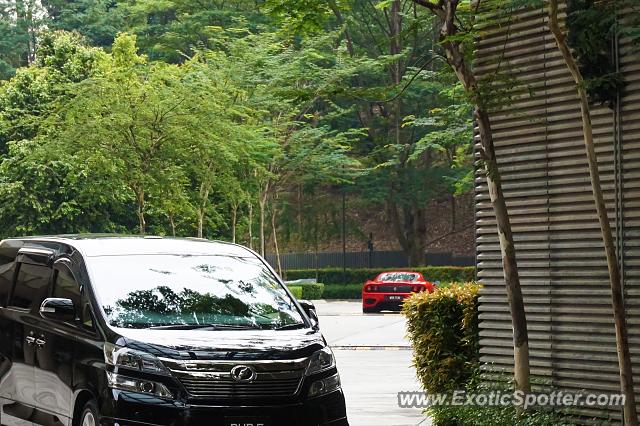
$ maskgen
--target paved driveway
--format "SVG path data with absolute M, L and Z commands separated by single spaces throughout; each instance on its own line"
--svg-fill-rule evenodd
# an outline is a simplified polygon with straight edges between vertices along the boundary
M 411 352 L 409 343 L 405 338 L 405 320 L 400 314 L 391 313 L 362 315 L 360 301 L 315 301 L 320 320 L 320 326 L 322 331 L 335 353 L 347 402 L 347 408 L 351 426 L 425 426 L 431 424 L 419 409 L 406 409 L 397 407 L 397 391 L 420 391 L 411 362 Z

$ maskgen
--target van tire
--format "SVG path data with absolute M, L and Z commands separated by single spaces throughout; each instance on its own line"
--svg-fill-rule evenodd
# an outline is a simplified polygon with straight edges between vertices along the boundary
M 98 408 L 97 404 L 95 400 L 89 400 L 84 406 L 78 419 L 74 423 L 75 426 L 100 426 L 100 417 Z

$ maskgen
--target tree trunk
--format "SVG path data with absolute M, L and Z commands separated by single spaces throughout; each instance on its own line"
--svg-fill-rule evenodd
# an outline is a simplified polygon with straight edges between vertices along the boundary
M 453 70 L 469 96 L 475 102 L 474 115 L 479 131 L 480 141 L 479 152 L 483 161 L 492 205 L 496 217 L 507 296 L 512 320 L 514 351 L 514 376 L 516 389 L 526 392 L 531 392 L 527 322 L 517 265 L 515 247 L 507 208 L 502 189 L 501 178 L 496 158 L 489 116 L 483 105 L 482 93 L 479 89 L 477 79 L 465 57 L 462 42 L 455 37 L 459 32 L 456 15 L 459 0 L 442 0 L 436 4 L 426 0 L 412 0 L 417 4 L 426 8 L 439 17 L 442 23 L 440 34 L 441 45 L 444 50 L 447 62 Z
M 137 208 L 137 215 L 139 224 L 139 235 L 145 235 L 146 225 L 145 217 L 144 213 L 145 203 L 145 194 L 143 189 L 137 189 L 134 190 L 136 198 Z
M 237 216 L 238 204 L 234 204 L 232 207 L 232 241 L 235 245 L 236 241 L 236 234 L 237 220 Z
M 253 234 L 252 230 L 253 222 L 253 206 L 252 202 L 248 202 L 248 230 L 249 244 L 248 244 L 250 249 L 253 250 Z
M 506 286 L 507 297 L 512 319 L 514 351 L 514 376 L 516 384 L 516 388 L 525 392 L 530 392 L 530 368 L 527 323 L 516 258 L 516 253 L 508 211 L 502 188 L 501 177 L 496 159 L 489 116 L 485 110 L 476 106 L 474 116 L 479 129 L 485 170 L 490 197 L 497 223 L 502 258 L 503 270 Z
M 456 202 L 456 198 L 454 194 L 450 194 L 451 212 L 451 231 L 453 234 L 456 230 L 457 226 L 457 219 Z
M 271 217 L 271 222 L 275 253 L 277 262 L 277 267 L 278 273 L 282 278 L 282 268 L 280 255 L 279 250 L 277 237 L 276 220 L 276 208 L 277 207 L 273 206 Z
M 212 183 L 208 182 L 204 182 L 200 184 L 199 195 L 199 205 L 196 210 L 197 218 L 197 238 L 203 238 L 203 229 L 206 210 L 209 200 L 209 195 L 211 188 Z
M 263 256 L 265 255 L 265 219 L 266 197 L 261 196 L 259 200 L 259 227 L 260 249 L 260 255 Z
M 592 190 L 600 225 L 607 260 L 612 296 L 612 307 L 615 326 L 621 390 L 625 396 L 624 411 L 624 424 L 628 426 L 633 425 L 638 425 L 631 359 L 628 341 L 628 335 L 620 271 L 612 232 L 602 191 L 597 155 L 595 149 L 588 96 L 585 87 L 583 78 L 576 61 L 566 41 L 566 37 L 560 27 L 558 19 L 558 0 L 549 0 L 549 26 L 567 66 L 575 82 L 580 101 L 584 141 L 589 167 Z
M 175 237 L 176 237 L 176 227 L 173 213 L 169 213 L 168 216 L 168 217 L 172 231 L 172 236 Z
M 197 217 L 197 237 L 199 238 L 203 238 L 203 230 L 204 214 L 203 210 L 200 208 L 196 211 Z
M 426 209 L 413 206 L 412 213 L 413 218 L 412 221 L 413 228 L 411 229 L 413 241 L 412 256 L 413 260 L 410 266 L 424 266 L 426 263 L 425 255 L 426 249 L 427 232 L 426 219 Z
M 344 26 L 345 22 L 341 12 L 335 0 L 329 0 L 328 3 L 329 7 L 334 14 L 339 25 Z M 352 39 L 348 28 L 345 28 L 344 32 L 345 36 L 346 43 L 347 49 L 351 57 L 355 57 L 355 51 Z
M 403 250 L 407 256 L 409 266 L 423 266 L 425 263 L 425 257 L 427 233 L 426 220 L 426 210 L 416 206 L 403 208 L 403 213 L 401 218 L 397 207 L 393 201 L 387 201 L 387 208 L 388 214 L 392 224 L 393 230 Z

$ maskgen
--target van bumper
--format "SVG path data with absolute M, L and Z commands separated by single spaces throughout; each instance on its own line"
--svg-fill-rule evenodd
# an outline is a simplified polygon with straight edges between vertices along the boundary
M 191 405 L 176 401 L 171 401 L 123 391 L 113 391 L 113 399 L 102 410 L 101 426 L 230 426 L 232 418 L 241 420 L 245 418 L 255 419 L 257 423 L 263 422 L 268 426 L 348 426 L 344 396 L 341 389 L 324 396 L 288 404 L 271 405 L 227 406 Z

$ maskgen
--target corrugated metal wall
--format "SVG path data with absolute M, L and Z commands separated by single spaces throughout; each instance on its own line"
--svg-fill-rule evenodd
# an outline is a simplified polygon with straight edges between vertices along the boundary
M 529 328 L 532 371 L 539 383 L 575 391 L 614 392 L 619 390 L 618 369 L 607 266 L 591 189 L 583 140 L 579 105 L 571 77 L 548 29 L 546 10 L 519 11 L 512 19 L 485 19 L 485 32 L 479 42 L 475 70 L 489 79 L 498 67 L 508 70 L 517 83 L 504 81 L 516 88 L 517 99 L 506 109 L 491 114 L 494 137 L 515 237 Z M 620 66 L 629 84 L 617 112 L 605 107 L 593 107 L 592 115 L 603 187 L 612 225 L 616 231 L 625 273 L 625 285 L 636 377 L 640 377 L 640 210 L 640 62 L 624 39 L 620 44 Z M 490 363 L 490 369 L 511 371 L 513 361 L 511 324 L 506 299 L 495 221 L 483 175 L 478 173 L 476 186 L 478 277 L 485 286 L 481 300 L 481 360 Z M 582 409 L 581 414 L 620 419 L 620 410 Z

